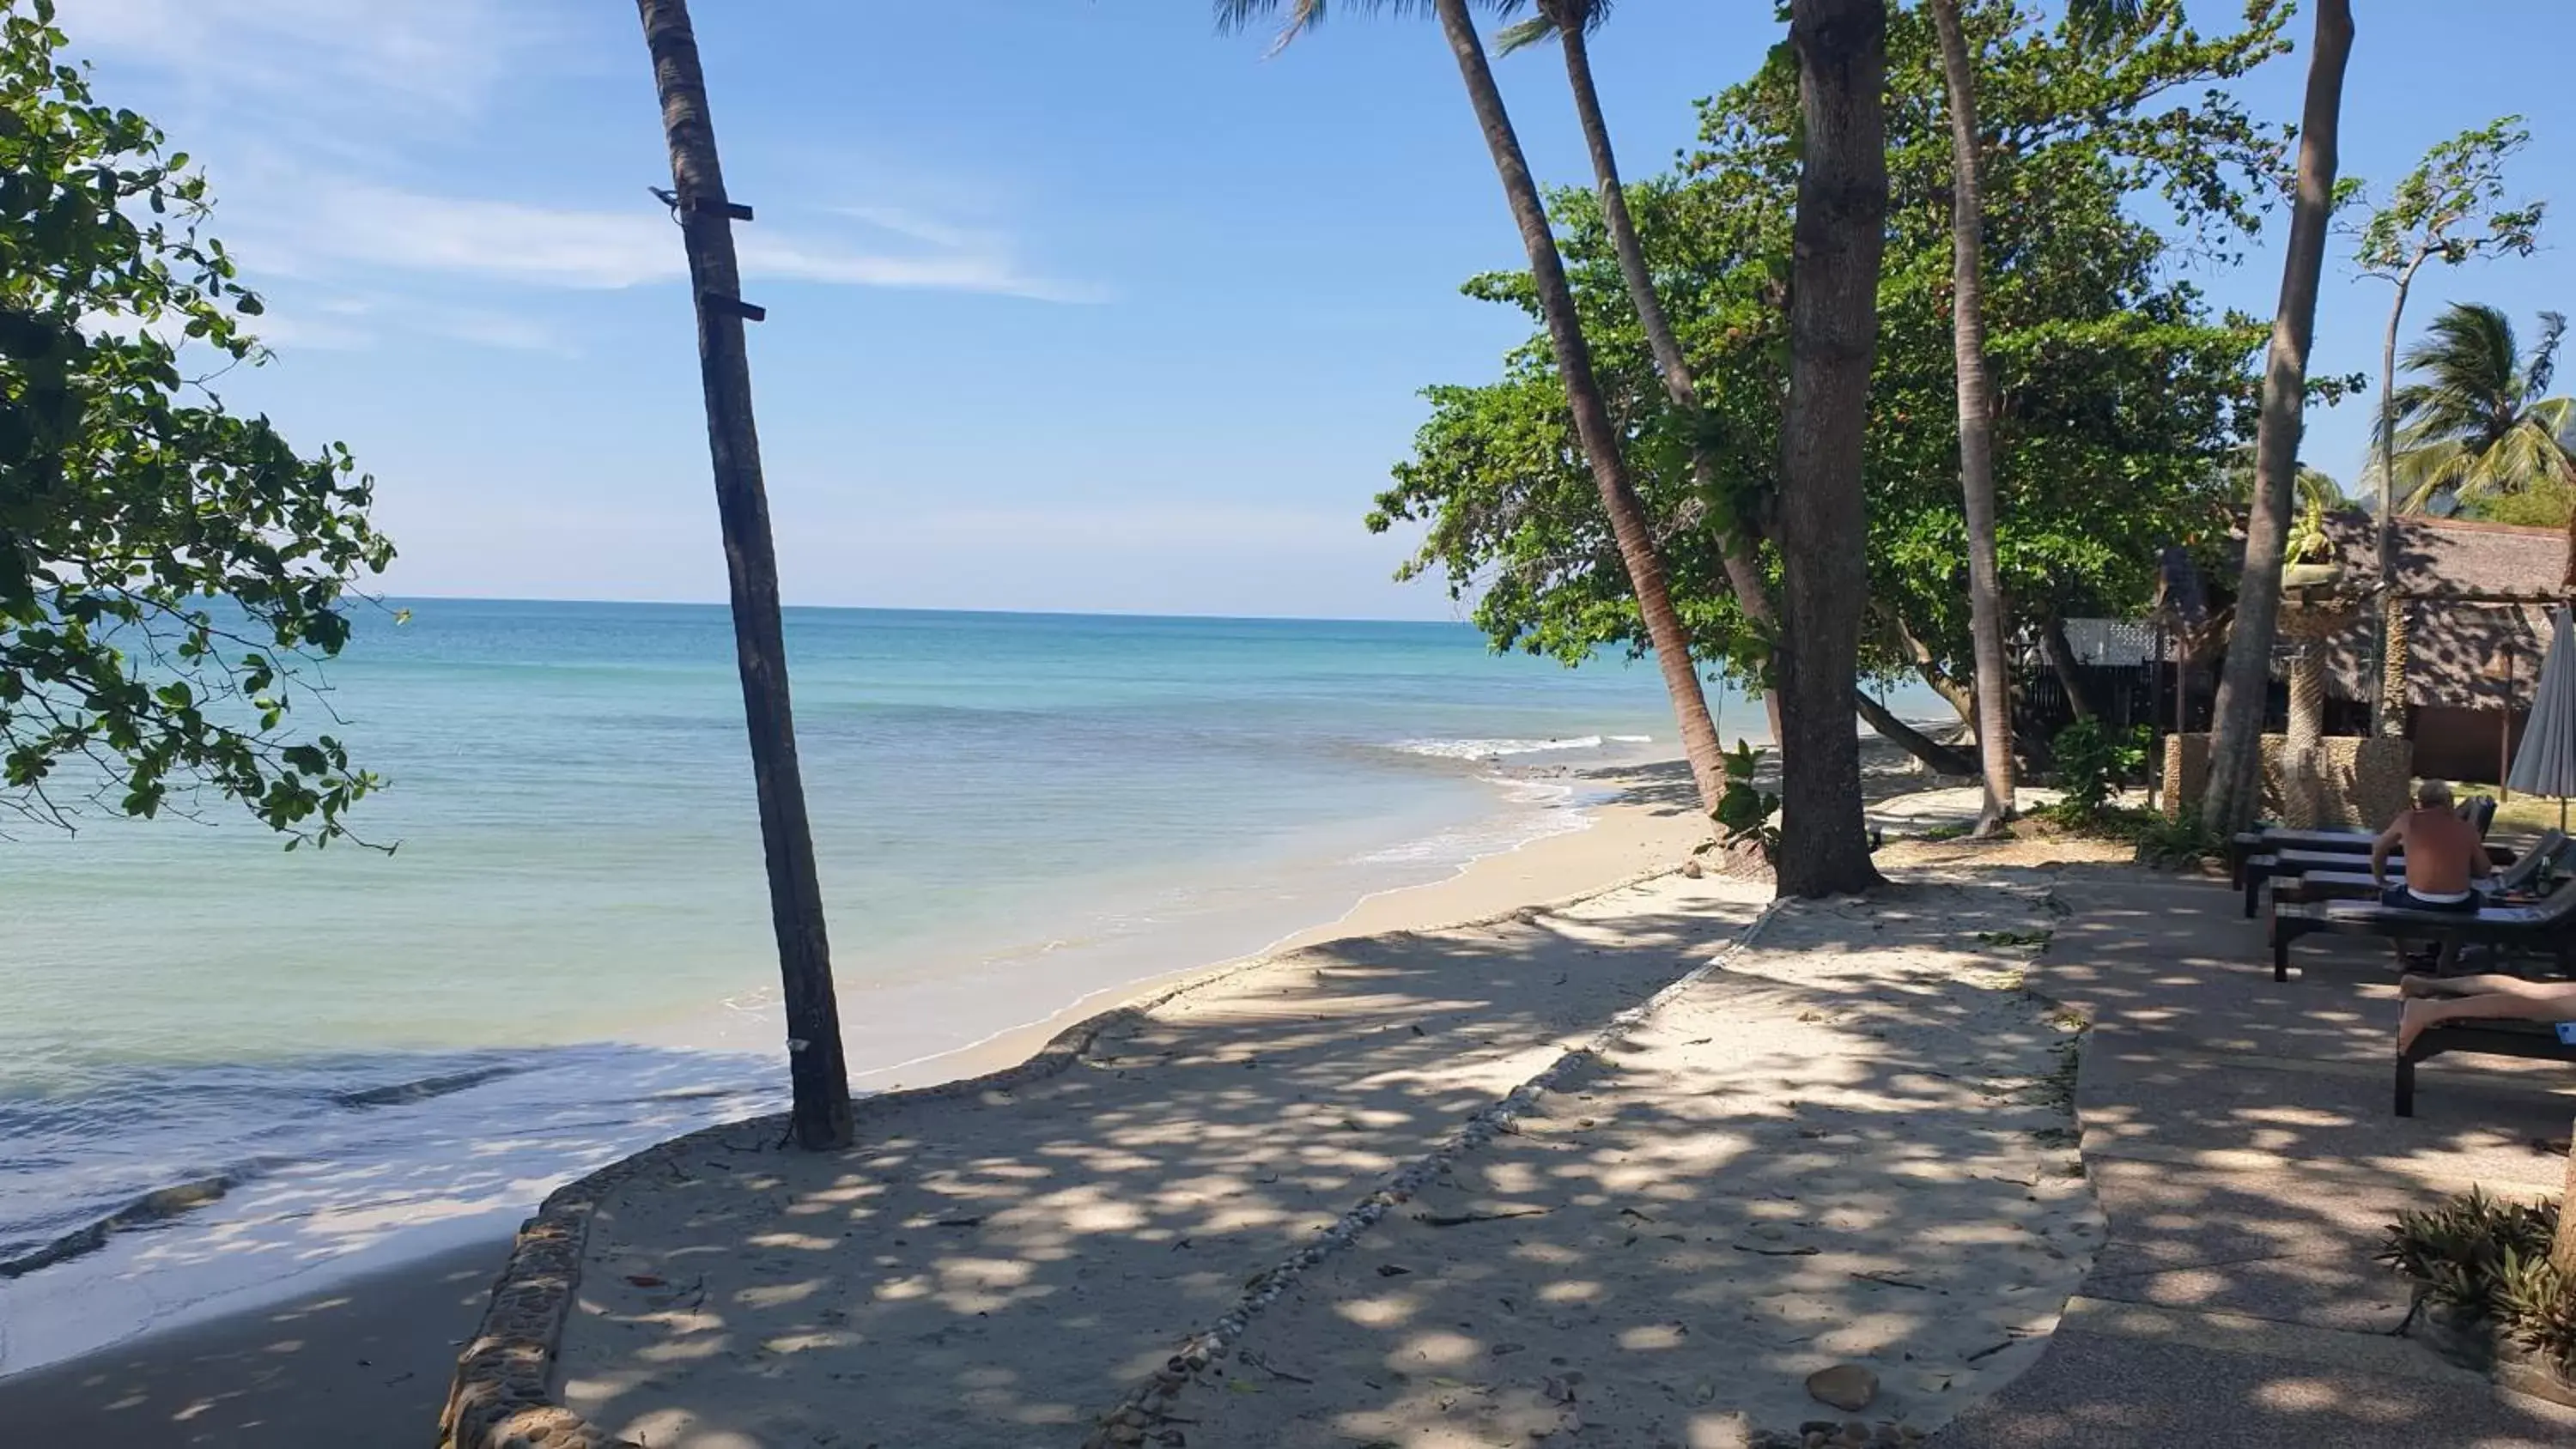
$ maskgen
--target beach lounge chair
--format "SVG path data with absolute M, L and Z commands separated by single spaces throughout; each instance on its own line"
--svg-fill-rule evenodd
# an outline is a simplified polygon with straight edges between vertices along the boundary
M 2369 854 L 2378 832 L 2358 827 L 2301 828 L 2271 827 L 2237 834 L 2230 839 L 2229 854 L 2232 882 L 2239 888 L 2245 887 L 2248 863 L 2258 856 L 2283 850 Z M 2459 803 L 2458 812 L 2483 838 L 2492 824 L 2498 802 L 2490 796 L 2468 796 Z
M 2394 1099 L 2395 1116 L 2413 1116 L 2416 1063 L 2450 1052 L 2576 1062 L 2576 1046 L 2563 1041 L 2552 1024 L 2512 1019 L 2492 1020 L 2460 1020 L 2435 1024 L 2423 1030 L 2397 1060 Z
M 2528 904 L 2488 905 L 2474 912 L 2436 912 L 2387 907 L 2371 901 L 2326 901 L 2275 912 L 2272 936 L 2274 980 L 2286 982 L 2289 948 L 2301 937 L 2319 933 L 2395 939 L 2436 940 L 2446 960 L 2461 946 L 2484 945 L 2501 952 L 2516 949 L 2548 952 L 2564 975 L 2576 950 L 2576 886 L 2566 886 Z
M 2258 913 L 2265 883 L 2285 877 L 2296 877 L 2319 871 L 2348 871 L 2359 867 L 2366 873 L 2368 848 L 2359 851 L 2286 849 L 2250 857 L 2241 874 L 2244 917 L 2252 920 Z M 2515 864 L 2517 854 L 2510 847 L 2490 846 L 2486 849 L 2491 865 L 2500 868 Z M 2401 849 L 2388 857 L 2387 868 L 2393 878 L 2402 877 L 2404 855 Z
M 2281 907 L 2333 900 L 2377 900 L 2381 888 L 2366 869 L 2310 869 L 2293 878 L 2272 877 L 2270 899 L 2276 917 Z M 2553 828 L 2495 878 L 2475 883 L 2475 888 L 2488 896 L 2530 890 L 2546 892 L 2566 868 L 2573 851 L 2568 836 Z

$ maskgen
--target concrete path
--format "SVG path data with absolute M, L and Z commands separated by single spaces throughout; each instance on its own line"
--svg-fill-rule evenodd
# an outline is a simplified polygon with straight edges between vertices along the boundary
M 2152 1449 L 2319 1444 L 2345 1449 L 2514 1448 L 2576 1443 L 2576 1411 L 2509 1393 L 2392 1334 L 2407 1313 L 2405 1285 L 2370 1259 L 2393 1215 L 2471 1186 L 2523 1195 L 2557 1191 L 2576 1093 L 2576 1075 L 2560 1065 L 2450 1057 L 2422 1066 L 2415 1119 L 2391 1115 L 2395 994 L 2390 956 L 2370 943 L 2300 944 L 2289 983 L 2272 983 L 2258 923 L 2244 921 L 2226 884 L 2113 869 L 2059 875 L 2059 898 L 2073 909 L 2035 973 L 2034 987 L 2095 1017 L 2076 1088 L 2085 1163 L 2110 1226 L 2109 1240 L 2034 1369 L 1931 1440 L 1934 1449 Z
M 1184 1443 L 1236 1449 L 1486 1449 L 1497 1444 L 1695 1449 L 1801 1444 L 1815 1420 L 1888 1445 L 1910 1443 L 2034 1360 L 2103 1234 L 2073 1148 L 2067 1071 L 2076 1022 L 2022 990 L 2028 942 L 2054 924 L 2043 895 L 1985 884 L 1916 881 L 1858 901 L 1792 903 L 1718 970 L 1676 990 L 1502 1134 L 1479 1146 L 1252 1322 L 1231 1362 L 1211 1366 L 1168 1412 Z M 1828 1370 L 1871 1387 L 1838 1412 L 1809 1396 L 1809 1375 Z
M 561 1359 L 565 1402 L 596 1425 L 652 1449 L 779 1449 L 784 1446 L 1010 1449 L 1079 1443 L 1094 1418 L 1151 1376 L 1182 1337 L 1231 1309 L 1255 1279 L 1481 1110 L 1726 943 L 1761 907 L 1758 889 L 1672 875 L 1557 911 L 1432 933 L 1357 938 L 1287 954 L 1187 993 L 1105 1033 L 1065 1072 L 1005 1092 L 899 1104 L 867 1116 L 858 1149 L 829 1157 L 778 1151 L 774 1136 L 747 1129 L 692 1143 L 599 1202 Z

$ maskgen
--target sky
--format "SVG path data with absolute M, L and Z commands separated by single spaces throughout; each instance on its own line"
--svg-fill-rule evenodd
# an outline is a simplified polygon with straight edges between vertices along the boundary
M 1527 326 L 1456 287 L 1523 258 L 1447 51 L 1429 22 L 1342 16 L 1273 58 L 1262 36 L 1218 36 L 1203 0 L 956 0 L 908 6 L 835 0 L 699 0 L 693 5 L 730 191 L 759 215 L 739 231 L 749 299 L 770 309 L 751 337 L 757 404 L 785 597 L 795 604 L 1394 618 L 1455 617 L 1440 583 L 1392 581 L 1410 540 L 1367 535 L 1359 521 L 1425 415 L 1423 385 L 1487 380 Z M 223 381 L 228 403 L 268 413 L 305 449 L 344 439 L 379 483 L 378 520 L 402 551 L 383 587 L 401 595 L 714 601 L 725 597 L 680 242 L 648 190 L 670 177 L 635 9 L 614 0 L 60 0 L 61 18 L 105 99 L 152 115 L 213 179 L 221 234 L 267 299 L 271 366 Z M 2537 256 L 2427 275 L 2410 306 L 2409 332 L 2450 299 L 2575 311 L 2576 105 L 2560 71 L 2576 17 L 2564 0 L 2360 0 L 2342 143 L 2345 174 L 2391 181 L 2434 141 L 2518 107 L 2536 140 L 2514 168 L 2518 190 L 2565 204 Z M 1769 0 L 1629 0 L 1596 42 L 1595 66 L 1626 171 L 1647 175 L 1693 140 L 1692 102 L 1747 74 L 1782 36 Z M 1538 51 L 1497 63 L 1541 182 L 1589 179 L 1560 68 Z M 2339 241 L 2323 287 L 2313 370 L 2375 373 L 2389 290 L 2355 275 Z M 2306 461 L 2355 484 L 2369 431 L 2366 403 L 2312 415 Z M 2271 314 L 2280 256 L 2267 245 L 2241 271 L 2198 276 L 2216 302 Z M 2295 118 L 2305 73 L 2302 50 L 2242 86 L 2258 115 Z M 2195 0 L 2194 20 L 2223 26 L 2240 4 Z

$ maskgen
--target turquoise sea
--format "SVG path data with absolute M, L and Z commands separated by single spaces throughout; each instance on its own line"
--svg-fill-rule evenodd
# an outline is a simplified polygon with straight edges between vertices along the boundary
M 728 617 L 721 607 L 412 600 L 408 624 L 372 610 L 328 677 L 332 726 L 391 787 L 359 807 L 358 830 L 393 851 L 289 852 L 215 803 L 204 820 L 89 820 L 75 836 L 14 826 L 0 844 L 0 1374 L 309 1280 L 505 1228 L 564 1178 L 677 1130 L 778 1105 L 781 1056 L 770 938 Z M 1588 769 L 1668 754 L 1672 728 L 1652 665 L 1609 660 L 1579 668 L 1490 653 L 1469 626 L 793 609 L 787 623 L 800 739 L 850 1056 L 863 1088 L 923 1077 L 925 1060 L 1143 977 L 1240 954 L 1340 915 L 1366 893 L 1442 877 L 1473 858 L 1584 824 Z M 1760 740 L 1760 708 L 1728 697 L 1721 728 Z M 123 1211 L 133 1224 L 94 1245 L 79 1235 Z

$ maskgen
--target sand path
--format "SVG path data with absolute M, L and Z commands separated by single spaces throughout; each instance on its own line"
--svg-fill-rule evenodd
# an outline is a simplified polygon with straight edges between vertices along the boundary
M 1107 1033 L 1067 1071 L 1005 1093 L 900 1104 L 864 1117 L 860 1148 L 824 1159 L 785 1152 L 751 1126 L 682 1143 L 600 1200 L 560 1358 L 564 1401 L 595 1424 L 655 1449 L 806 1445 L 1065 1446 L 1166 1359 L 1177 1339 L 1234 1307 L 1248 1279 L 1299 1249 L 1397 1169 L 1443 1141 L 1465 1120 L 1727 943 L 1759 910 L 1761 888 L 1671 876 L 1495 924 L 1361 938 L 1290 953 L 1203 985 Z
M 1732 1449 L 1750 1442 L 1908 1442 L 2029 1364 L 2091 1259 L 2103 1229 L 2071 1150 L 2072 1022 L 2019 989 L 2018 945 L 2053 924 L 2042 895 L 1990 885 L 1916 883 L 1862 904 L 1794 904 L 1772 918 L 1754 945 L 1666 1002 L 1586 1072 L 1300 1282 L 1138 1436 L 1145 1442 L 1290 1449 L 1438 1449 L 1539 1443 Z M 1806 1375 L 1847 1363 L 1876 1376 L 1875 1401 L 1842 1413 L 1809 1398 Z

